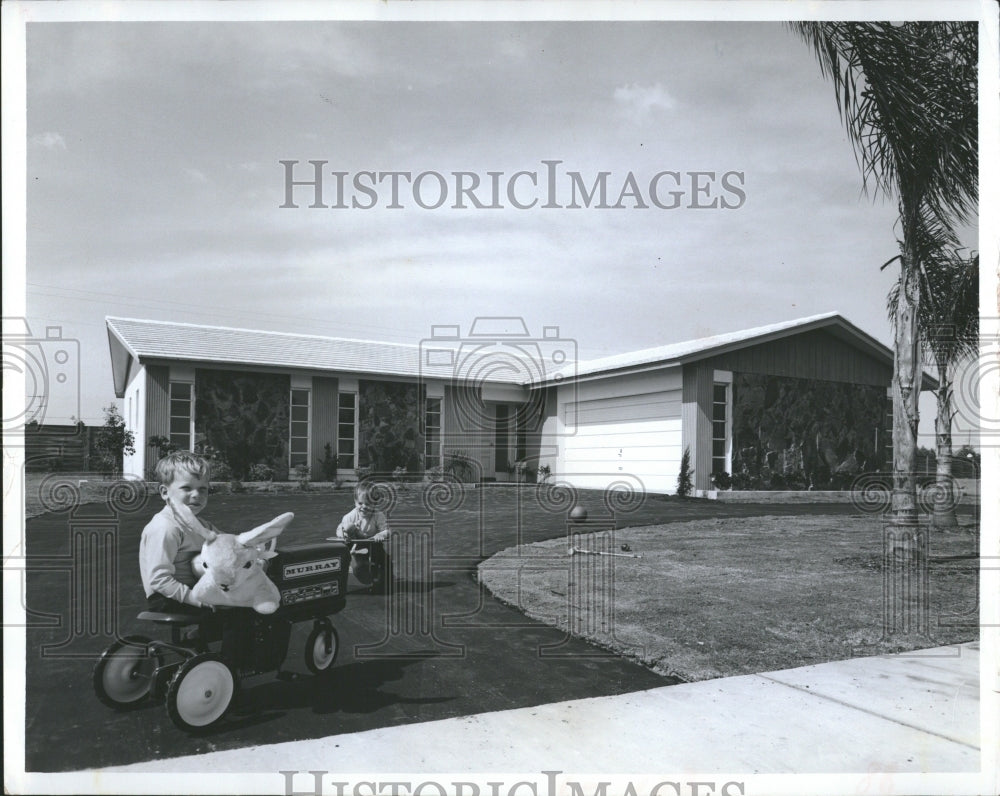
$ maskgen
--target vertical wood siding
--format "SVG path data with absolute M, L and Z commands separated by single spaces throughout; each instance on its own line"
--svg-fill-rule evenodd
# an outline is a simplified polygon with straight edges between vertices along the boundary
M 338 379 L 327 377 L 312 377 L 312 415 L 310 447 L 311 451 L 311 476 L 314 481 L 324 478 L 320 464 L 324 455 L 324 445 L 330 444 L 333 457 L 337 455 L 338 408 Z
M 146 448 L 149 437 L 156 436 L 169 436 L 169 366 L 150 365 L 145 367 L 147 372 L 146 391 L 146 439 L 136 441 Z
M 714 367 L 703 362 L 683 366 L 682 415 L 682 454 L 684 448 L 689 448 L 693 485 L 695 489 L 709 489 L 711 468 L 711 408 Z
M 882 386 L 889 386 L 891 379 L 891 365 L 880 362 L 822 330 L 816 330 L 783 339 L 724 354 L 704 360 L 704 364 L 711 368 L 741 372 Z
M 457 450 L 463 452 L 478 463 L 479 471 L 477 475 L 494 476 L 493 456 L 494 430 L 491 418 L 495 417 L 492 406 L 479 404 L 473 388 L 446 386 L 443 413 L 442 445 L 446 465 L 448 460 L 448 452 Z

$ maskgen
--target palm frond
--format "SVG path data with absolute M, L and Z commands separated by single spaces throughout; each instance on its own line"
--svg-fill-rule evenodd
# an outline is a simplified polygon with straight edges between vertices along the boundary
M 790 22 L 790 27 L 813 48 L 823 75 L 832 79 L 838 110 L 848 132 L 866 191 L 907 197 L 913 207 L 926 204 L 941 215 L 952 214 L 963 222 L 974 212 L 978 188 L 978 42 L 975 23 L 915 22 L 896 24 L 881 22 Z

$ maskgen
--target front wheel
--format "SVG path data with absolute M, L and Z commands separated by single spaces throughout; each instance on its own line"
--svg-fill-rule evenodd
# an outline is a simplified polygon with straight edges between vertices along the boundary
M 118 710 L 126 710 L 140 705 L 150 694 L 155 673 L 163 662 L 162 656 L 152 651 L 149 646 L 153 641 L 145 636 L 128 636 L 110 645 L 101 656 L 93 671 L 93 687 L 98 698 L 103 704 Z
M 180 729 L 190 732 L 204 731 L 220 721 L 231 706 L 236 690 L 236 680 L 232 670 L 217 653 L 206 653 L 194 656 L 182 664 L 171 682 L 167 694 L 167 708 L 171 719 Z
M 313 628 L 307 640 L 305 648 L 305 664 L 313 674 L 321 674 L 329 670 L 335 661 L 339 648 L 339 638 L 335 629 L 330 625 L 319 624 Z

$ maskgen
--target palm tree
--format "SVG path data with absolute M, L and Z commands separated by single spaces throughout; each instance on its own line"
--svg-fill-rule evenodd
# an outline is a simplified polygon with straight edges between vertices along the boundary
M 893 428 L 893 521 L 908 526 L 917 523 L 915 456 L 917 446 L 918 404 L 922 375 L 919 323 L 920 301 L 920 236 L 923 231 L 950 230 L 975 215 L 978 183 L 977 35 L 975 23 L 953 22 L 859 23 L 791 23 L 792 29 L 813 47 L 823 73 L 833 81 L 838 109 L 850 137 L 866 189 L 898 200 L 901 255 L 897 311 L 894 321 Z
M 965 258 L 958 249 L 942 250 L 938 245 L 942 236 L 929 234 L 924 242 L 926 254 L 922 258 L 920 277 L 920 308 L 918 320 L 925 352 L 931 356 L 938 372 L 937 411 L 935 422 L 936 456 L 936 498 L 933 503 L 932 524 L 940 528 L 954 528 L 958 525 L 955 507 L 957 501 L 952 480 L 952 420 L 955 414 L 953 389 L 956 367 L 976 353 L 979 330 L 978 297 L 979 262 L 978 253 Z M 895 318 L 898 311 L 899 292 L 898 283 L 889 293 L 888 308 L 890 318 Z

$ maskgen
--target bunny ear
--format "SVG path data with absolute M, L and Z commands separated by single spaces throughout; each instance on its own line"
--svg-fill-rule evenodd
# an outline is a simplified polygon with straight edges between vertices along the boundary
M 238 541 L 244 545 L 252 545 L 264 542 L 280 535 L 294 518 L 294 514 L 289 512 L 281 515 L 264 524 L 237 536 Z
M 172 499 L 168 499 L 168 504 L 179 524 L 187 531 L 209 542 L 213 541 L 218 534 L 202 525 L 189 507 Z

